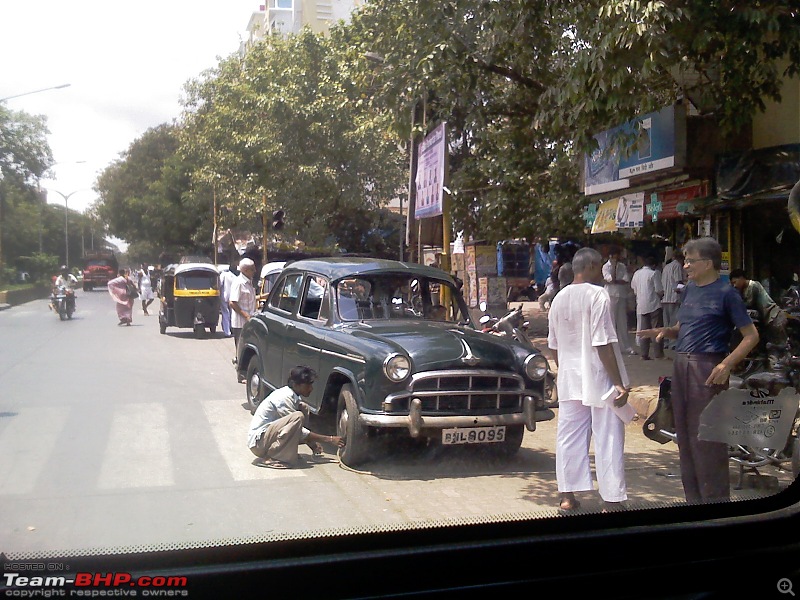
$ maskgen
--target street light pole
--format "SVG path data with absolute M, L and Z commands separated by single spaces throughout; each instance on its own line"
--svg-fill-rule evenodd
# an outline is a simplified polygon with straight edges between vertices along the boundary
M 38 93 L 51 90 L 61 89 L 72 86 L 68 83 L 57 86 L 54 86 L 32 91 L 27 92 L 2 98 L 0 98 L 0 102 L 3 102 L 7 100 L 20 97 Z
M 65 264 L 69 269 L 69 250 L 68 227 L 68 199 L 73 195 L 79 192 L 85 190 L 76 190 L 66 195 L 56 190 L 47 190 L 58 194 L 64 198 L 65 204 Z

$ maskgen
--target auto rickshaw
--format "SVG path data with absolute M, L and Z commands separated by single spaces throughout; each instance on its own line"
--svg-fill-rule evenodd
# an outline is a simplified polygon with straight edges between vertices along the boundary
M 219 274 L 213 264 L 197 263 L 171 264 L 165 269 L 159 282 L 158 293 L 160 299 L 159 320 L 160 333 L 165 334 L 168 326 L 184 328 L 193 328 L 196 338 L 203 337 L 206 327 L 211 334 L 215 333 L 219 321 L 220 307 Z

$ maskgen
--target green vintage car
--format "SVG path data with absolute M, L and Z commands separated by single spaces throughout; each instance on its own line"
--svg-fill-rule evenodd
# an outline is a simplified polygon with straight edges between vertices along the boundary
M 287 266 L 277 279 L 261 312 L 245 324 L 238 347 L 237 370 L 245 380 L 247 402 L 252 412 L 269 392 L 286 384 L 289 371 L 298 364 L 312 367 L 319 375 L 308 402 L 317 419 L 328 420 L 330 429 L 347 439 L 341 460 L 351 466 L 376 457 L 379 441 L 390 443 L 398 435 L 433 439 L 444 444 L 483 444 L 507 456 L 520 449 L 525 428 L 533 432 L 537 421 L 550 420 L 555 414 L 544 405 L 545 379 L 549 366 L 544 355 L 513 340 L 477 331 L 454 278 L 439 269 L 403 262 L 358 258 L 300 260 Z

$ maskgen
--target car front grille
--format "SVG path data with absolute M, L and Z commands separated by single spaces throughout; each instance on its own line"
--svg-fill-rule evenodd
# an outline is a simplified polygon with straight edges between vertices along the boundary
M 482 370 L 466 370 L 464 371 L 436 371 L 414 374 L 406 391 L 388 396 L 384 404 L 384 409 L 391 414 L 407 414 L 411 400 L 417 398 L 422 402 L 422 415 L 479 415 L 522 411 L 525 386 L 522 378 L 514 373 Z

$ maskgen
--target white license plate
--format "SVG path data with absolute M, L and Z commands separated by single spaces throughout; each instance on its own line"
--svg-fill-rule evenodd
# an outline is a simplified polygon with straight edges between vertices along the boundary
M 442 443 L 445 445 L 493 443 L 504 442 L 506 426 L 490 426 L 488 427 L 464 428 L 458 428 L 444 429 L 442 432 Z

